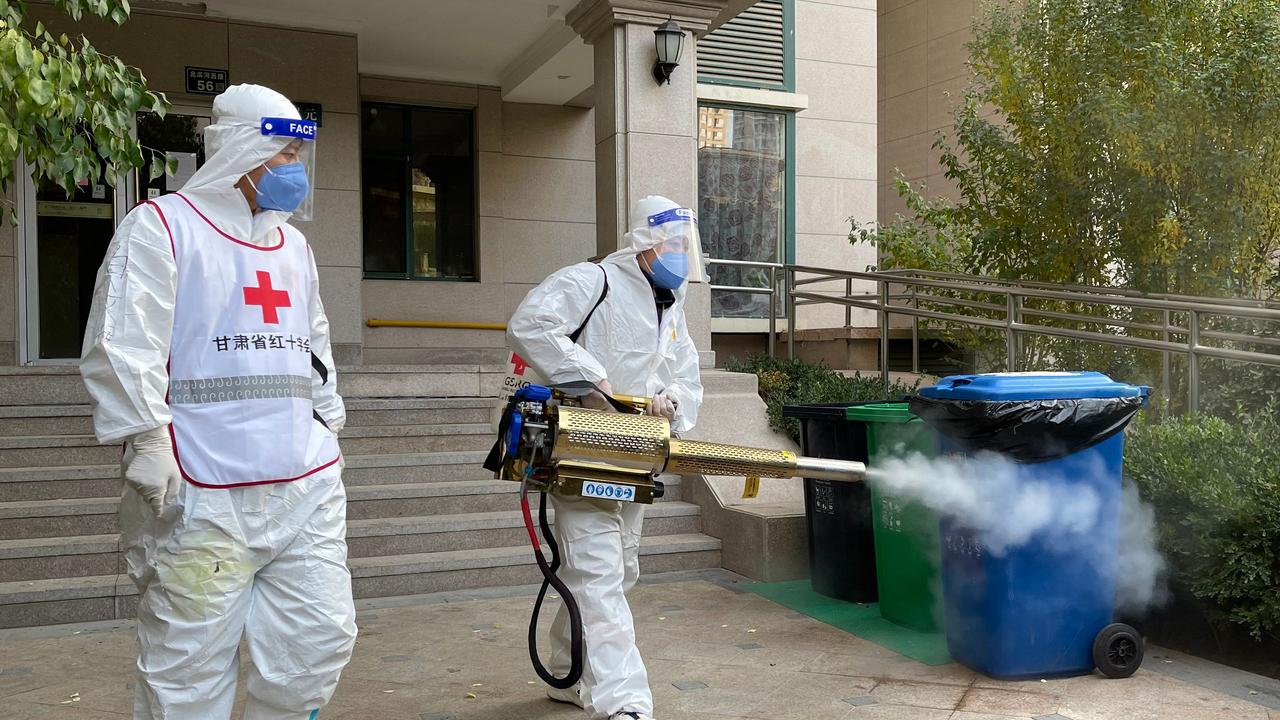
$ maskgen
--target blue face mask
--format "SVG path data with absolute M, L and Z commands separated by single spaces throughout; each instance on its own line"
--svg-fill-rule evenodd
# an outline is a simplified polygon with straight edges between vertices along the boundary
M 293 212 L 299 207 L 309 192 L 309 183 L 306 170 L 302 163 L 294 162 L 267 169 L 257 184 L 257 203 L 260 209 L 288 212 Z
M 685 281 L 688 275 L 688 259 L 686 254 L 681 252 L 668 252 L 658 255 L 650 264 L 651 268 L 650 277 L 656 287 L 673 290 L 681 286 Z

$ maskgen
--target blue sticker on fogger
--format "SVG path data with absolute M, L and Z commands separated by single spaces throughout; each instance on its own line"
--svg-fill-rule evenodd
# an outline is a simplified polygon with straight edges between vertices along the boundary
M 261 135 L 293 137 L 312 140 L 316 138 L 317 124 L 312 120 L 266 117 L 261 120 Z
M 315 720 L 318 718 L 319 710 L 318 708 L 312 711 L 308 716 L 308 720 Z
M 686 221 L 697 222 L 696 216 L 692 210 L 687 208 L 674 208 L 649 217 L 647 222 L 650 227 L 673 221 Z

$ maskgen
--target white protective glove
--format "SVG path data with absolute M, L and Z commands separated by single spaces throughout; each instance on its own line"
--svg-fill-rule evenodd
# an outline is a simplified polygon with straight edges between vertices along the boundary
M 677 407 L 675 402 L 667 396 L 660 393 L 652 398 L 646 410 L 647 415 L 662 417 L 666 419 L 670 422 L 674 422 Z
M 616 408 L 607 400 L 606 395 L 612 396 L 613 390 L 607 379 L 599 382 L 597 385 L 598 390 L 589 393 L 581 397 L 580 402 L 584 408 L 610 412 L 616 412 Z
M 176 500 L 182 483 L 182 477 L 173 450 L 167 425 L 138 434 L 130 440 L 124 458 L 124 482 L 147 501 L 157 516 Z

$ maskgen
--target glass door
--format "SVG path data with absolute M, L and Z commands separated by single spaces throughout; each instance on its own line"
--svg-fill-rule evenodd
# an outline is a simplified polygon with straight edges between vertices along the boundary
M 29 200 L 25 203 L 28 321 L 26 361 L 33 362 L 79 359 L 84 328 L 87 321 L 95 279 L 118 219 L 123 214 L 119 194 L 111 185 L 86 182 L 80 184 L 69 194 L 59 187 L 46 183 L 36 186 L 28 180 Z

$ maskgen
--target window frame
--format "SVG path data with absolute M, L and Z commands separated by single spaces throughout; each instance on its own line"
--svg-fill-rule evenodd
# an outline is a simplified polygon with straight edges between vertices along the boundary
M 406 272 L 369 271 L 364 265 L 364 242 L 363 221 L 365 190 L 363 175 L 361 181 L 361 270 L 363 279 L 432 282 L 481 283 L 479 229 L 479 187 L 478 114 L 476 108 L 452 107 L 379 100 L 362 100 L 360 113 L 361 131 L 360 161 L 362 168 L 366 158 L 397 161 L 401 163 L 404 200 L 403 254 Z M 418 275 L 414 267 L 415 240 L 413 222 L 412 113 L 418 109 L 466 114 L 469 118 L 472 172 L 473 222 L 472 226 L 473 270 L 471 278 Z M 404 112 L 400 152 L 370 151 L 364 147 L 363 124 L 366 110 L 371 107 L 397 108 Z
M 696 104 L 699 110 L 703 107 L 741 111 L 769 113 L 782 115 L 784 119 L 784 179 L 783 186 L 785 195 L 784 202 L 783 237 L 778 248 L 778 263 L 794 264 L 796 255 L 796 156 L 796 121 L 797 111 L 776 107 L 699 99 Z M 717 317 L 712 315 L 712 323 L 762 323 L 762 328 L 769 318 L 749 318 Z M 778 302 L 777 309 L 779 319 L 784 315 L 783 302 Z M 701 206 L 701 195 L 697 203 Z M 697 166 L 696 171 L 700 172 L 701 168 Z

